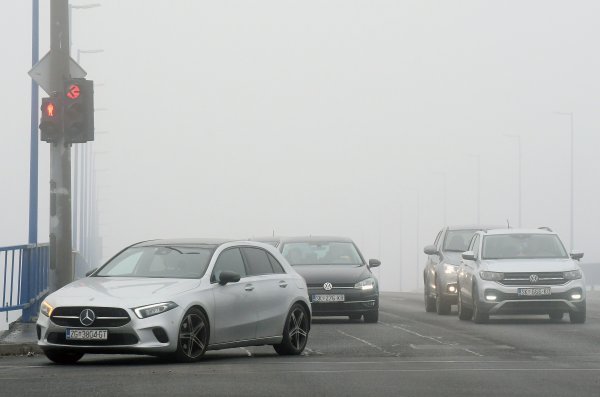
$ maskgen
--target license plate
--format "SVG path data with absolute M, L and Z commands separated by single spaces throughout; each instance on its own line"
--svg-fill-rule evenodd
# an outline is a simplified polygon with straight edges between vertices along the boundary
M 66 340 L 107 340 L 108 336 L 108 330 L 88 329 L 66 329 Z
M 543 288 L 518 288 L 517 293 L 518 296 L 540 296 L 551 295 L 551 289 L 550 287 L 547 287 Z
M 317 295 L 313 295 L 313 299 L 312 302 L 326 303 L 329 302 L 342 302 L 346 299 L 344 294 L 315 294 Z

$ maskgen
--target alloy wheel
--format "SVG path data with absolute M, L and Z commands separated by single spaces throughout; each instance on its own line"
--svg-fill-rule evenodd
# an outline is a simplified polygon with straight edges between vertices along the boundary
M 186 315 L 181 323 L 179 335 L 179 342 L 182 351 L 189 359 L 195 359 L 201 356 L 205 350 L 207 342 L 207 329 L 205 321 L 201 316 L 192 312 Z
M 296 308 L 290 315 L 287 330 L 288 328 L 288 333 L 290 342 L 295 349 L 302 349 L 306 343 L 308 335 L 308 320 L 303 310 Z

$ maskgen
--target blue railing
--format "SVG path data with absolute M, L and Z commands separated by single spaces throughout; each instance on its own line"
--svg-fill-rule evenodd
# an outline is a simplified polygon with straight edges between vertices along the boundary
M 2 272 L 2 292 L 2 300 L 0 304 L 0 312 L 22 310 L 22 321 L 27 322 L 37 315 L 41 299 L 48 293 L 49 255 L 49 244 L 39 244 L 37 245 L 25 245 L 5 247 L 0 247 L 0 272 Z

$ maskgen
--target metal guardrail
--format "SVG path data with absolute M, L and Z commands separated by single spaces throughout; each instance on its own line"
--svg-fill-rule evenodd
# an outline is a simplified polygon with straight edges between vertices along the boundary
M 2 272 L 2 281 L 1 288 L 2 300 L 0 304 L 0 312 L 22 310 L 22 321 L 27 322 L 38 314 L 40 301 L 48 292 L 49 256 L 49 244 L 39 244 L 37 245 L 24 245 L 4 247 L 0 247 L 0 272 Z

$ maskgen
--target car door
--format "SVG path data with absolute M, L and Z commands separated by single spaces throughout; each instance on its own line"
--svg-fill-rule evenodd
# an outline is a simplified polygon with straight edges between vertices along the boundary
M 281 266 L 274 257 L 265 250 L 257 247 L 243 247 L 242 251 L 248 267 L 248 272 L 251 280 L 256 289 L 258 309 L 257 338 L 264 338 L 281 335 L 288 309 L 290 305 L 291 288 L 293 287 L 293 283 L 288 274 L 286 274 Z
M 465 301 L 470 302 L 472 295 L 472 290 L 473 276 L 477 269 L 477 259 L 479 255 L 479 248 L 480 236 L 479 234 L 475 234 L 471 241 L 470 245 L 468 250 L 474 252 L 476 260 L 471 260 L 461 259 L 461 264 L 459 270 L 459 280 L 461 295 Z
M 435 291 L 436 286 L 435 285 L 435 273 L 440 260 L 439 253 L 434 255 L 428 255 L 427 263 L 426 268 L 426 276 L 425 281 L 430 291 Z M 440 243 L 442 235 L 444 232 L 443 228 L 437 235 L 435 240 L 433 244 L 438 250 L 438 252 L 442 252 L 440 250 L 441 243 Z
M 232 247 L 221 252 L 216 262 L 211 275 L 211 281 L 214 300 L 214 323 L 215 335 L 211 335 L 211 343 L 222 343 L 255 339 L 258 317 L 258 308 L 257 293 L 249 276 L 239 247 Z M 232 271 L 240 274 L 240 281 L 223 285 L 218 284 L 219 274 L 223 271 Z

